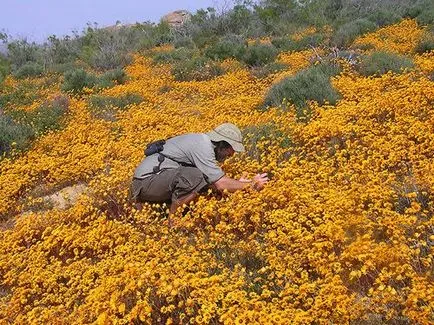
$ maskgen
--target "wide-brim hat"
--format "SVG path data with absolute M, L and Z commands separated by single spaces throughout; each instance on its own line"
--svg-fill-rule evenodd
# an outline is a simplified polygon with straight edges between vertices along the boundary
M 229 143 L 232 147 L 234 151 L 239 152 L 244 152 L 245 150 L 244 146 L 242 143 L 242 134 L 238 127 L 231 123 L 225 123 L 218 126 L 207 134 L 212 141 L 225 141 Z

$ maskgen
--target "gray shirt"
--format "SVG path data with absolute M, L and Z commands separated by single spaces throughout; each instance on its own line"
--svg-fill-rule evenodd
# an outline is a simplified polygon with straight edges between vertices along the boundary
M 178 162 L 195 166 L 204 174 L 207 181 L 210 184 L 215 182 L 224 176 L 224 172 L 217 164 L 213 145 L 208 135 L 201 133 L 191 133 L 174 137 L 167 140 L 164 146 L 163 154 L 174 159 L 165 158 L 160 167 L 160 170 L 177 168 L 181 166 Z M 144 178 L 148 176 L 153 172 L 153 168 L 159 165 L 157 153 L 145 158 L 136 169 L 134 173 L 134 178 Z

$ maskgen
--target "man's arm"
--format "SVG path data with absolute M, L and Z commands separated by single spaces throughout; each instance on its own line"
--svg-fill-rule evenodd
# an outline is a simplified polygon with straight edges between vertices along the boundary
M 234 192 L 238 190 L 241 190 L 250 186 L 257 190 L 261 190 L 268 181 L 269 180 L 266 173 L 262 174 L 258 174 L 251 180 L 243 178 L 240 180 L 233 179 L 229 177 L 225 176 L 222 177 L 213 184 L 216 189 L 220 191 L 226 190 L 230 192 Z

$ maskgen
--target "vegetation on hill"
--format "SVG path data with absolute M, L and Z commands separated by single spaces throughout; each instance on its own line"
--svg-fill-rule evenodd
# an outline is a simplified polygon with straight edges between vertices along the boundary
M 254 3 L 245 1 L 222 13 L 212 8 L 196 12 L 189 23 L 176 30 L 167 25 L 147 23 L 106 29 L 90 26 L 82 33 L 63 38 L 50 37 L 44 45 L 9 39 L 9 56 L 0 56 L 0 320 L 7 323 L 234 324 L 431 324 L 434 319 L 434 179 L 433 175 L 434 117 L 434 53 L 432 49 L 433 1 L 351 1 L 347 0 L 305 1 L 266 0 Z M 233 122 L 243 130 L 246 152 L 229 159 L 222 168 L 234 178 L 266 171 L 272 180 L 262 192 L 247 191 L 217 196 L 208 193 L 176 215 L 176 225 L 168 228 L 166 204 L 146 204 L 140 212 L 128 202 L 128 190 L 134 168 L 141 161 L 146 143 L 186 132 L 204 132 L 223 122 Z M 77 200 L 65 197 L 65 208 L 56 208 L 48 199 L 73 184 L 85 188 Z

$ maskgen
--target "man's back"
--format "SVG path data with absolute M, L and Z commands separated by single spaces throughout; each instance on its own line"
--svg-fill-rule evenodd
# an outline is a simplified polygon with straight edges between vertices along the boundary
M 224 173 L 217 163 L 213 145 L 209 137 L 203 133 L 190 133 L 178 136 L 168 139 L 164 145 L 164 149 L 161 153 L 166 157 L 160 166 L 160 170 L 179 168 L 182 164 L 195 166 L 204 174 L 208 183 L 212 183 L 216 181 L 224 175 Z M 139 179 L 147 177 L 153 173 L 154 167 L 160 165 L 158 158 L 159 154 L 154 154 L 145 158 L 136 169 L 134 173 L 134 177 Z

